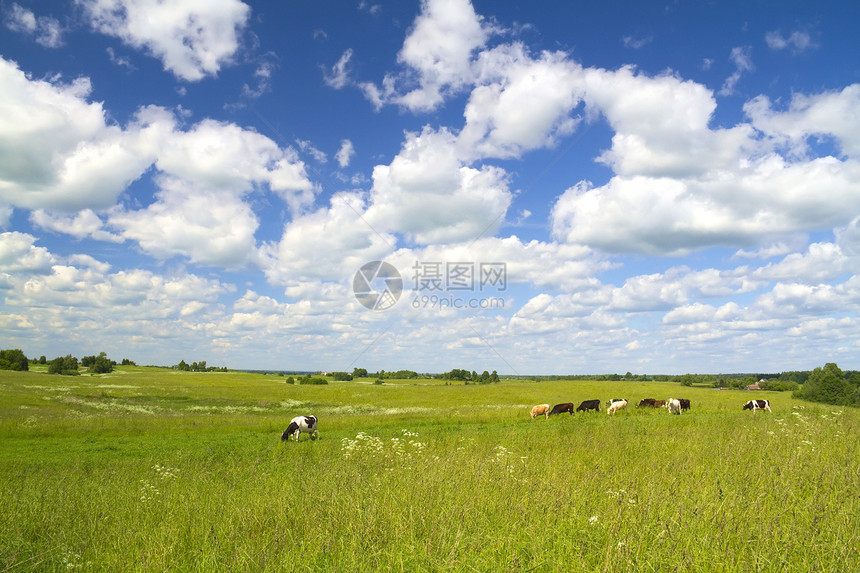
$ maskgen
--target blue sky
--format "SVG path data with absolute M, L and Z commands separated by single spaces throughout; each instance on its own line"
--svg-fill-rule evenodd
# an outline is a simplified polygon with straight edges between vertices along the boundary
M 593 373 L 777 372 L 837 364 L 860 369 L 860 70 L 856 30 L 860 10 L 854 2 L 613 2 L 585 3 L 430 0 L 422 2 L 294 2 L 82 0 L 67 3 L 3 0 L 0 14 L 0 348 L 21 348 L 28 356 L 99 353 L 159 366 L 199 360 L 232 367 L 308 370 L 397 369 L 438 372 L 461 368 L 510 374 Z

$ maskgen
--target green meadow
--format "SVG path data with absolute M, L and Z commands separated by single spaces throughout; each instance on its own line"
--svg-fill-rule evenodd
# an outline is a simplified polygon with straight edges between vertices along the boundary
M 333 382 L 327 385 L 289 385 L 280 377 L 246 373 L 188 373 L 156 368 L 119 367 L 110 375 L 65 377 L 38 372 L 0 372 L 0 571 L 781 571 L 860 571 L 860 411 L 799 402 L 786 393 L 725 391 L 660 382 L 509 381 L 488 385 L 448 385 L 441 381 Z M 603 412 L 530 419 L 533 404 L 572 402 L 601 399 Z M 319 439 L 282 443 L 279 438 L 293 416 L 312 413 L 319 418 Z M 634 407 L 641 398 L 690 398 L 693 408 L 679 416 Z M 753 397 L 770 399 L 773 413 L 742 411 L 743 402 Z M 605 415 L 608 398 L 627 398 L 632 404 L 615 416 Z

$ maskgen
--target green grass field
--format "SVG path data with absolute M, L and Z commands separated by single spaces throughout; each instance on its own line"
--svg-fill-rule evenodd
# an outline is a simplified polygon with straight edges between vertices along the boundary
M 245 373 L 182 373 L 156 368 L 120 367 L 110 375 L 69 377 L 0 371 L 0 571 L 798 571 L 860 571 L 860 411 L 801 403 L 785 393 L 725 391 L 655 382 L 505 382 L 488 386 L 401 381 L 377 385 L 356 381 L 317 386 L 284 384 L 283 378 Z M 601 398 L 604 412 L 529 419 L 531 405 Z M 320 419 L 319 440 L 281 443 L 280 435 L 294 415 L 315 414 Z M 643 398 L 691 398 L 692 410 L 676 417 L 663 410 L 637 410 L 634 405 Z M 750 397 L 770 399 L 774 414 L 740 410 Z M 623 397 L 633 404 L 612 418 L 605 414 L 606 399 Z

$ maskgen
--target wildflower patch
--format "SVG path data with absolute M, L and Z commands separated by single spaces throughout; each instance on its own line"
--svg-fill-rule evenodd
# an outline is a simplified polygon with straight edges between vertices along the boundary
M 393 461 L 413 460 L 422 456 L 426 448 L 426 443 L 419 441 L 417 432 L 412 432 L 404 428 L 399 435 L 386 440 L 361 432 L 356 435 L 355 439 L 342 438 L 341 452 L 345 458 L 359 457 L 371 455 Z

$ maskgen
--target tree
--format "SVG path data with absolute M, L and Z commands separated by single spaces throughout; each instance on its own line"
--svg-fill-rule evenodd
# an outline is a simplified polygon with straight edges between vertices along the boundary
M 29 362 L 27 358 L 20 349 L 11 349 L 9 350 L 0 350 L 0 369 L 4 370 L 29 371 Z
M 783 381 L 787 381 L 794 382 L 798 384 L 804 384 L 808 379 L 811 373 L 812 372 L 806 371 L 788 371 L 786 372 L 782 372 L 779 377 L 779 380 Z
M 81 359 L 81 366 L 90 369 L 91 372 L 96 374 L 112 372 L 114 363 L 108 358 L 105 352 L 101 352 L 98 356 L 86 356 Z
M 681 386 L 688 387 L 694 386 L 693 385 L 694 377 L 690 373 L 684 375 L 680 378 L 680 382 Z
M 828 363 L 823 367 L 814 369 L 807 380 L 799 391 L 794 394 L 798 397 L 807 400 L 832 404 L 843 405 L 851 402 L 853 391 L 851 384 L 846 379 L 841 369 L 834 363 Z
M 458 380 L 462 381 L 467 379 L 470 375 L 468 371 L 463 369 L 452 369 L 451 371 L 443 374 L 441 379 L 454 380 Z
M 113 363 L 107 356 L 105 352 L 101 352 L 98 357 L 96 357 L 94 362 L 92 366 L 92 372 L 97 374 L 108 373 L 112 372 L 113 368 Z
M 52 360 L 48 365 L 48 374 L 74 375 L 78 375 L 78 359 L 69 354 L 65 357 L 58 357 Z
M 363 368 L 354 368 L 354 370 L 352 376 L 355 378 L 363 377 L 367 377 L 368 373 L 367 369 Z
M 396 379 L 410 379 L 417 378 L 418 376 L 417 372 L 409 370 L 399 370 L 393 373 L 389 373 L 388 377 Z

